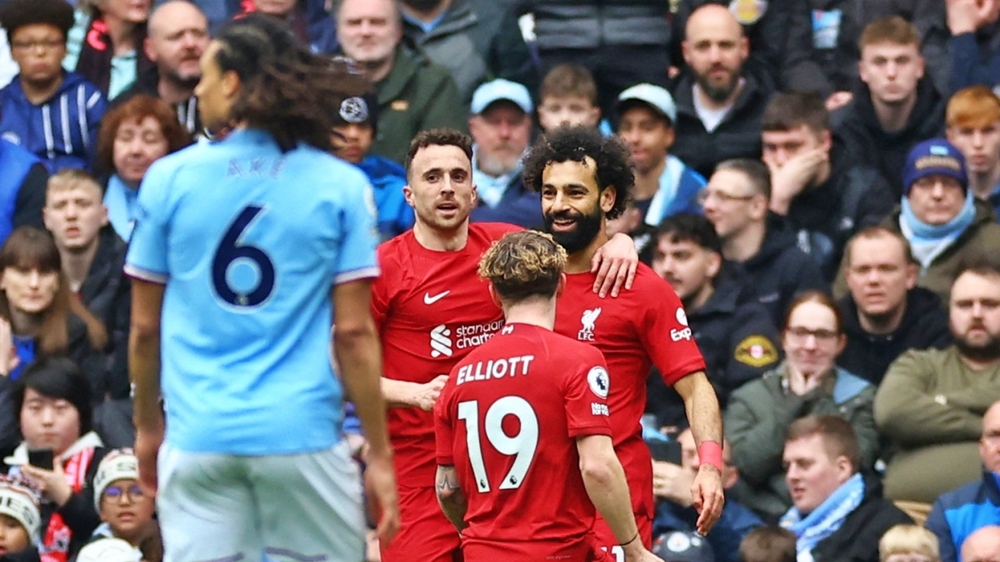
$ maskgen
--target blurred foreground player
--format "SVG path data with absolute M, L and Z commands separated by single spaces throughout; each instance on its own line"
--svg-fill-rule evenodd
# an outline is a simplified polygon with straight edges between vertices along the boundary
M 157 161 L 145 176 L 139 198 L 140 210 L 125 268 L 134 282 L 129 364 L 135 387 L 136 454 L 140 462 L 140 483 L 152 494 L 159 482 L 158 508 L 167 560 L 361 560 L 364 550 L 364 521 L 358 472 L 340 435 L 343 397 L 353 400 L 370 447 L 366 475 L 371 493 L 381 506 L 380 536 L 389 540 L 398 525 L 398 508 L 382 398 L 379 391 L 380 349 L 369 309 L 371 279 L 378 276 L 374 208 L 369 185 L 361 172 L 329 155 L 331 117 L 343 99 L 364 90 L 362 78 L 299 47 L 288 28 L 269 17 L 251 15 L 230 24 L 213 40 L 201 58 L 202 78 L 196 90 L 202 122 L 212 130 L 233 129 L 225 140 L 200 144 Z M 332 348 L 341 372 L 335 374 L 330 362 L 331 326 L 336 330 Z M 161 382 L 167 422 L 160 408 Z
M 588 127 L 559 128 L 541 138 L 529 152 L 524 165 L 526 185 L 540 191 L 545 227 L 567 251 L 566 286 L 557 306 L 556 332 L 593 345 L 603 353 L 608 363 L 612 387 L 608 397 L 614 445 L 628 478 L 634 513 L 644 545 L 651 547 L 654 509 L 651 454 L 642 439 L 640 421 L 646 401 L 646 380 L 654 364 L 668 385 L 672 385 L 684 401 L 687 417 L 696 441 L 701 464 L 692 486 L 692 504 L 700 514 L 695 528 L 705 536 L 720 515 L 724 500 L 721 480 L 722 462 L 722 426 L 717 397 L 704 371 L 705 363 L 694 341 L 681 301 L 668 283 L 642 263 L 638 268 L 633 289 L 614 299 L 600 299 L 590 291 L 595 279 L 589 264 L 596 250 L 607 242 L 607 220 L 617 218 L 625 208 L 634 182 L 627 146 L 618 137 L 606 137 Z M 595 527 L 596 546 L 622 561 L 623 552 L 609 523 L 599 518 Z
M 553 333 L 556 295 L 564 285 L 565 251 L 547 235 L 531 231 L 507 234 L 487 251 L 479 265 L 479 276 L 489 281 L 489 294 L 503 311 L 506 322 L 500 333 L 465 357 L 452 371 L 435 408 L 438 468 L 436 478 L 437 497 L 443 510 L 463 536 L 462 549 L 466 562 L 501 560 L 589 560 L 593 552 L 588 533 L 594 521 L 595 507 L 605 516 L 629 560 L 658 560 L 644 548 L 631 509 L 624 473 L 613 449 L 606 399 L 609 391 L 609 377 L 601 353 L 591 346 Z

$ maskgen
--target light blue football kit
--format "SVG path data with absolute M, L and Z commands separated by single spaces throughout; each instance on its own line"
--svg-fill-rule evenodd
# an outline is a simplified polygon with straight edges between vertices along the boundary
M 331 364 L 332 288 L 337 284 L 377 277 L 375 214 L 371 189 L 363 172 L 306 144 L 283 154 L 270 135 L 253 129 L 235 131 L 223 141 L 196 145 L 157 161 L 147 173 L 140 190 L 138 219 L 131 240 L 125 271 L 136 278 L 166 285 L 161 317 L 161 384 L 165 403 L 167 430 L 159 461 L 160 494 L 158 500 L 170 559 L 211 559 L 237 555 L 260 560 L 255 544 L 270 558 L 324 555 L 336 561 L 336 550 L 360 548 L 361 526 L 358 478 L 340 440 L 342 389 Z M 328 529 L 309 539 L 309 521 L 320 518 L 328 528 L 338 518 L 351 529 L 340 528 L 339 539 Z M 275 458 L 299 462 L 293 475 L 273 464 Z M 329 551 L 321 538 L 348 542 Z M 293 493 L 297 477 L 307 489 Z M 276 536 L 275 524 L 291 537 Z M 230 533 L 231 541 L 212 533 Z M 267 481 L 277 473 L 282 481 Z

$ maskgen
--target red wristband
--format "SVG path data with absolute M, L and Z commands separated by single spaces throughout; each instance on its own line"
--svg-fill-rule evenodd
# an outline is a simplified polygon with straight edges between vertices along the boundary
M 721 473 L 723 469 L 723 458 L 721 445 L 715 441 L 708 440 L 702 442 L 698 448 L 698 453 L 700 464 L 709 464 L 716 467 Z

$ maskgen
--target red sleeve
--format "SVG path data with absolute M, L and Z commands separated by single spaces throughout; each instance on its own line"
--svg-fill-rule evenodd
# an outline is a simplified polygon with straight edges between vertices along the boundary
M 654 364 L 662 375 L 664 382 L 669 385 L 690 374 L 705 369 L 704 359 L 693 337 L 682 303 L 668 283 L 652 274 L 655 278 L 650 280 L 653 286 L 649 287 L 650 293 L 638 288 L 633 290 L 642 294 L 660 294 L 662 298 L 652 299 L 652 306 L 646 306 L 642 325 L 639 332 Z
M 442 466 L 454 466 L 454 444 L 451 399 L 453 392 L 455 376 L 451 373 L 434 407 L 434 421 L 437 465 Z
M 377 332 L 381 333 L 382 328 L 388 314 L 391 297 L 390 292 L 390 287 L 394 284 L 393 267 L 387 267 L 387 264 L 391 264 L 392 260 L 388 257 L 387 246 L 384 244 L 378 248 L 378 258 L 380 267 L 382 274 L 373 282 L 371 292 L 371 311 L 373 319 L 375 323 Z
M 610 382 L 606 363 L 602 354 L 594 347 L 584 344 L 573 350 L 571 355 L 576 360 L 568 365 L 576 367 L 565 370 L 564 393 L 564 407 L 566 412 L 568 436 L 572 438 L 594 435 L 611 435 L 611 430 L 607 400 Z

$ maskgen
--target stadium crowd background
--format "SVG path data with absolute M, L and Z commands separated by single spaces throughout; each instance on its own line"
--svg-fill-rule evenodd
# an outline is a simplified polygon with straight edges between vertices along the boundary
M 881 522 L 926 521 L 936 543 L 926 559 L 959 560 L 963 543 L 978 529 L 1000 523 L 1000 407 L 1000 331 L 1000 0 L 760 0 L 596 1 L 522 0 L 213 0 L 154 2 L 147 0 L 3 0 L 0 8 L 0 166 L 0 396 L 0 456 L 4 470 L 24 464 L 33 438 L 32 409 L 73 407 L 79 414 L 78 432 L 55 452 L 91 450 L 89 471 L 23 472 L 42 493 L 43 517 L 62 513 L 34 542 L 68 540 L 63 556 L 72 559 L 92 537 L 121 537 L 153 562 L 161 558 L 151 499 L 140 497 L 125 449 L 133 443 L 128 375 L 129 280 L 121 271 L 136 215 L 135 196 L 153 160 L 227 132 L 202 130 L 197 111 L 198 59 L 221 24 L 255 10 L 287 19 L 298 38 L 315 52 L 351 58 L 373 83 L 370 93 L 341 108 L 333 152 L 365 172 L 375 191 L 380 236 L 387 240 L 413 226 L 413 212 L 403 199 L 404 157 L 411 138 L 422 130 L 446 126 L 470 133 L 474 143 L 472 169 L 480 200 L 471 220 L 542 228 L 540 199 L 521 178 L 521 157 L 538 134 L 568 123 L 620 135 L 632 152 L 636 184 L 628 210 L 609 227 L 632 236 L 641 257 L 669 282 L 685 304 L 690 330 L 661 336 L 695 339 L 704 356 L 726 420 L 727 516 L 706 540 L 664 538 L 663 559 L 740 560 L 740 542 L 756 528 L 779 523 L 801 537 L 806 527 L 787 515 L 797 503 L 785 447 L 788 427 L 801 417 L 835 415 L 851 423 L 868 492 L 888 498 L 903 511 L 879 512 Z M 655 458 L 656 534 L 694 530 L 688 490 L 694 467 L 680 399 L 652 372 L 644 431 Z M 432 349 L 479 345 L 494 329 L 429 339 Z M 877 559 L 879 535 L 854 537 Z M 976 535 L 993 553 L 1000 553 L 997 533 Z M 901 538 L 917 551 L 930 539 L 914 532 Z M 364 441 L 349 422 L 344 428 L 359 453 Z M 137 505 L 124 525 L 113 511 L 123 505 Z M 66 502 L 84 488 L 91 499 Z

